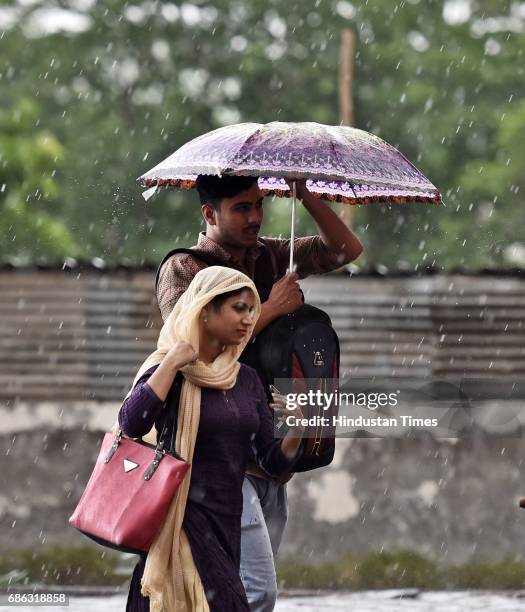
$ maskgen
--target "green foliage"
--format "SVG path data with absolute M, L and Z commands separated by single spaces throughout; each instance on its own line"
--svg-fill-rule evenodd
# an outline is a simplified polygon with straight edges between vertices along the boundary
M 78 546 L 76 547 L 54 547 L 45 549 L 41 552 L 27 551 L 14 551 L 10 554 L 0 557 L 0 583 L 10 579 L 10 584 L 30 584 L 65 585 L 120 585 L 128 578 L 118 573 L 119 555 L 90 546 Z
M 343 572 L 343 568 L 341 563 L 327 563 L 320 565 L 314 565 L 293 561 L 279 561 L 277 565 L 278 579 L 280 588 L 315 589 L 355 589 L 357 582 L 353 573 Z
M 402 550 L 386 553 L 370 553 L 364 556 L 348 555 L 336 562 L 314 565 L 283 561 L 278 563 L 278 574 L 281 586 L 286 588 L 341 589 L 357 590 L 395 588 L 444 588 L 443 572 L 435 563 L 412 551 Z
M 164 191 L 145 205 L 134 179 L 192 137 L 230 122 L 275 120 L 338 123 L 338 60 L 341 29 L 352 27 L 356 34 L 354 98 L 356 126 L 376 133 L 399 148 L 441 189 L 447 206 L 371 206 L 354 209 L 353 222 L 367 249 L 359 262 L 393 264 L 402 260 L 415 269 L 428 264 L 472 269 L 509 263 L 508 244 L 522 243 L 523 208 L 520 201 L 525 164 L 520 139 L 525 121 L 522 100 L 525 92 L 523 34 L 509 29 L 512 21 L 524 19 L 509 3 L 471 2 L 471 13 L 453 21 L 443 19 L 448 3 L 418 0 L 356 2 L 325 0 L 316 3 L 221 0 L 146 3 L 123 0 L 81 3 L 76 9 L 79 32 L 38 33 L 39 11 L 56 5 L 49 0 L 21 4 L 7 0 L 1 9 L 13 8 L 18 16 L 2 36 L 0 153 L 14 158 L 7 171 L 0 165 L 0 187 L 5 182 L 12 194 L 0 192 L 2 210 L 13 206 L 11 217 L 1 222 L 3 244 L 0 256 L 47 257 L 58 262 L 64 254 L 138 263 L 160 259 L 168 247 L 193 243 L 201 224 L 196 194 Z M 289 233 L 284 201 L 268 202 L 264 234 Z M 37 119 L 29 133 L 11 119 L 27 98 L 37 102 Z M 315 229 L 306 214 L 298 218 L 299 234 Z M 38 188 L 42 196 L 35 202 L 24 199 Z M 59 142 L 64 154 L 51 154 Z
M 361 587 L 366 589 L 387 588 L 438 588 L 440 583 L 439 576 L 439 571 L 435 563 L 412 551 L 404 550 L 390 553 L 370 553 L 362 562 L 357 564 L 357 573 Z
M 396 589 L 415 588 L 427 590 L 464 589 L 523 589 L 525 582 L 525 563 L 510 556 L 499 561 L 482 561 L 453 566 L 441 566 L 410 549 L 389 552 L 373 552 L 363 556 L 349 555 L 335 562 L 314 565 L 298 563 L 294 561 L 279 561 L 277 565 L 280 588 L 365 590 L 374 589 Z
M 12 111 L 0 111 L 0 259 L 17 259 L 28 262 L 38 257 L 48 257 L 55 260 L 69 254 L 74 255 L 76 248 L 73 239 L 66 226 L 58 217 L 53 207 L 60 195 L 59 181 L 55 178 L 56 167 L 63 157 L 63 149 L 54 135 L 46 129 L 34 129 L 37 122 L 37 106 L 27 99 L 21 99 Z
M 446 583 L 448 588 L 485 589 L 483 590 L 506 589 L 523 589 L 525 585 L 525 565 L 520 561 L 512 557 L 508 557 L 498 562 L 488 562 L 470 563 L 455 567 L 448 568 L 446 572 Z
M 372 552 L 362 556 L 348 555 L 336 561 L 314 565 L 292 560 L 278 560 L 277 565 L 278 580 L 281 588 L 345 590 L 394 589 L 416 588 L 428 590 L 473 589 L 493 590 L 504 589 L 523 589 L 525 585 L 525 563 L 511 556 L 497 561 L 483 560 L 460 565 L 442 566 L 413 551 L 406 550 L 387 552 Z M 134 561 L 123 561 L 121 554 L 91 546 L 51 547 L 38 552 L 30 550 L 13 551 L 0 556 L 0 586 L 8 582 L 12 584 L 85 585 L 98 586 L 121 585 L 127 581 Z

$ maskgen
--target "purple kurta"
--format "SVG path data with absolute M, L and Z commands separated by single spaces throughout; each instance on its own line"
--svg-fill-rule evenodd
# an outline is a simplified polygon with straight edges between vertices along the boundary
M 241 363 L 235 387 L 227 391 L 202 387 L 200 420 L 193 460 L 190 487 L 183 525 L 190 544 L 194 561 L 204 587 L 211 612 L 250 612 L 243 586 L 239 577 L 242 500 L 242 486 L 246 465 L 252 449 L 260 466 L 271 475 L 278 475 L 290 470 L 292 463 L 285 458 L 281 450 L 281 440 L 274 438 L 272 413 L 268 405 L 264 390 L 255 370 Z M 145 373 L 120 409 L 119 420 L 123 432 L 130 437 L 139 437 L 145 434 L 155 425 L 158 431 L 163 423 L 166 406 L 155 394 L 146 382 L 157 367 L 153 367 Z M 146 557 L 142 557 L 133 574 L 126 611 L 149 612 L 149 600 L 140 594 L 140 583 Z

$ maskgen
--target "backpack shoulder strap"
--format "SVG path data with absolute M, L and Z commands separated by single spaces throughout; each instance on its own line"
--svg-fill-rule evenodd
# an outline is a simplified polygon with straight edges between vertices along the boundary
M 278 274 L 277 263 L 273 251 L 265 244 L 264 239 L 259 239 L 265 247 L 264 251 L 256 264 L 256 268 L 254 282 L 257 287 L 262 286 L 270 289 L 278 278 Z M 224 266 L 224 261 L 212 254 L 195 248 L 178 248 L 170 251 L 165 255 L 158 267 L 155 280 L 155 291 L 157 291 L 161 268 L 171 257 L 177 254 L 187 254 L 206 263 L 207 267 L 215 265 Z
M 278 278 L 278 272 L 277 263 L 274 252 L 267 246 L 264 239 L 260 238 L 259 240 L 265 247 L 264 251 L 256 262 L 256 271 L 255 275 L 259 281 L 266 285 L 271 287 Z
M 155 291 L 157 291 L 161 268 L 171 257 L 177 254 L 188 254 L 202 261 L 208 265 L 206 266 L 220 265 L 224 265 L 224 262 L 219 258 L 207 252 L 191 248 L 178 248 L 170 251 L 163 258 L 157 269 L 155 281 Z

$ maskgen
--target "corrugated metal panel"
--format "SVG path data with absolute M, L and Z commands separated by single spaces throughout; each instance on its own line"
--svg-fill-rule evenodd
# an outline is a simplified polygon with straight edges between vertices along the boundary
M 493 377 L 514 379 L 525 376 L 525 280 L 518 278 L 499 278 L 478 276 L 440 275 L 420 278 L 358 278 L 351 279 L 328 277 L 310 279 L 305 283 L 307 299 L 323 308 L 330 314 L 341 339 L 342 353 L 341 363 L 343 371 L 355 376 L 387 376 L 412 378 L 431 377 L 455 378 L 464 376 L 471 378 Z
M 44 271 L 27 273 L 6 272 L 0 273 L 0 369 L 0 396 L 4 399 L 84 399 L 105 400 L 120 399 L 126 391 L 140 363 L 155 347 L 160 320 L 153 294 L 152 274 L 143 272 L 102 274 L 95 272 L 85 272 L 79 275 Z
M 361 377 L 394 377 L 408 379 L 431 379 L 435 377 L 497 377 L 501 380 L 525 377 L 525 279 L 439 275 L 419 278 L 384 278 L 329 276 L 312 278 L 302 282 L 307 301 L 324 309 L 330 315 L 341 340 L 343 373 Z M 99 400 L 121 400 L 143 358 L 154 348 L 161 322 L 153 292 L 153 273 L 149 271 L 63 273 L 58 271 L 0 271 L 0 400 L 94 399 Z
M 305 296 L 308 301 L 324 309 L 331 317 L 341 342 L 341 370 L 343 375 L 348 374 L 355 377 L 397 377 L 410 378 L 431 376 L 435 347 L 431 314 L 432 300 L 432 281 L 428 279 L 387 279 L 322 277 L 308 280 L 305 284 Z

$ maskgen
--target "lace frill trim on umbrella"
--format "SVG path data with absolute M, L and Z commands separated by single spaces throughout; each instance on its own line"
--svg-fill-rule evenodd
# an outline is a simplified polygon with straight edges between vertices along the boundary
M 390 185 L 372 184 L 355 184 L 332 181 L 313 181 L 307 180 L 307 189 L 324 200 L 353 205 L 384 202 L 403 203 L 416 202 L 438 204 L 442 204 L 441 196 L 437 190 L 418 191 L 414 189 L 396 188 Z M 183 189 L 195 188 L 196 176 L 189 176 L 171 179 L 165 179 L 147 178 L 142 181 L 145 187 L 173 187 Z M 281 197 L 290 197 L 291 193 L 284 179 L 277 179 L 263 176 L 259 181 L 259 186 L 263 195 L 275 195 Z

